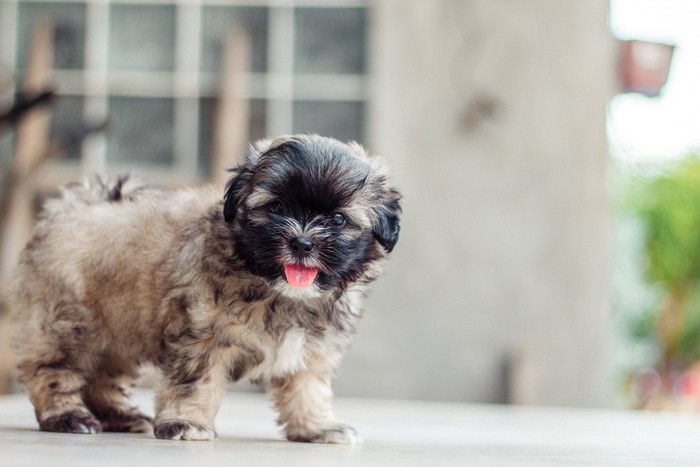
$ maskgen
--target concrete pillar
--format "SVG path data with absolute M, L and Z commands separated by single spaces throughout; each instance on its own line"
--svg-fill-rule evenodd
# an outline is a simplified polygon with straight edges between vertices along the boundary
M 386 156 L 393 169 L 395 181 L 405 195 L 402 235 L 385 275 L 375 286 L 365 319 L 336 386 L 339 393 L 428 399 L 596 406 L 608 405 L 612 399 L 609 359 L 608 261 L 610 202 L 606 182 L 606 105 L 613 90 L 614 45 L 607 29 L 608 3 L 602 0 L 377 0 L 372 3 L 370 52 L 372 95 L 368 128 L 370 149 Z

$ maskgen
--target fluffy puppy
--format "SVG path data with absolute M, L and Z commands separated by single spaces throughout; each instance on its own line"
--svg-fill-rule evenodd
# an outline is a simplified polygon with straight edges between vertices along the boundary
M 42 430 L 81 433 L 105 431 L 150 431 L 151 420 L 131 406 L 126 388 L 141 362 L 151 362 L 162 371 L 163 383 L 156 395 L 153 431 L 157 438 L 199 440 L 215 438 L 214 421 L 226 380 L 252 379 L 267 383 L 287 438 L 292 441 L 346 443 L 360 441 L 354 429 L 334 419 L 331 406 L 331 379 L 362 312 L 360 305 L 369 283 L 380 274 L 380 264 L 397 242 L 399 230 L 399 193 L 389 185 L 380 159 L 368 156 L 361 146 L 310 134 L 260 142 L 253 147 L 226 187 L 225 195 L 211 187 L 170 192 L 141 188 L 131 190 L 119 180 L 116 186 L 77 185 L 64 189 L 62 197 L 48 202 L 17 267 L 13 298 L 19 368 Z

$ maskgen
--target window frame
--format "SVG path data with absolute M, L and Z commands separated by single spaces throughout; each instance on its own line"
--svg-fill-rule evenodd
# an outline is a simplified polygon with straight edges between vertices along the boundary
M 249 86 L 247 98 L 265 100 L 265 134 L 271 136 L 291 133 L 294 126 L 294 103 L 300 101 L 354 102 L 363 104 L 366 115 L 368 98 L 367 65 L 364 73 L 295 73 L 295 11 L 306 8 L 359 8 L 365 10 L 365 33 L 369 28 L 368 0 L 79 0 L 0 0 L 0 57 L 0 66 L 15 76 L 19 76 L 18 61 L 19 34 L 18 21 L 20 4 L 85 4 L 86 18 L 84 69 L 75 70 L 54 70 L 59 96 L 83 97 L 83 118 L 88 121 L 102 121 L 108 116 L 110 97 L 165 97 L 173 100 L 173 164 L 117 163 L 107 161 L 107 136 L 102 134 L 89 137 L 83 143 L 79 161 L 69 159 L 52 162 L 72 169 L 78 165 L 83 173 L 109 173 L 133 169 L 143 173 L 159 173 L 165 171 L 172 177 L 182 180 L 197 180 L 207 177 L 199 169 L 201 99 L 216 97 L 218 73 L 201 70 L 200 64 L 202 51 L 202 10 L 209 6 L 246 7 L 266 7 L 268 16 L 266 73 L 250 72 L 248 78 Z M 111 71 L 108 64 L 110 16 L 111 5 L 175 5 L 175 55 L 173 72 L 151 71 Z M 0 98 L 11 99 L 15 89 Z M 359 129 L 366 135 L 366 128 Z

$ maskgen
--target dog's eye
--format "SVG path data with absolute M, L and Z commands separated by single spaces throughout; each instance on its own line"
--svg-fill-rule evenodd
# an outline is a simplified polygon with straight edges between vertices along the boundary
M 341 226 L 345 225 L 346 221 L 346 219 L 344 215 L 340 213 L 333 213 L 331 216 L 331 221 L 333 225 L 337 226 Z
M 282 214 L 284 211 L 284 207 L 281 202 L 276 201 L 271 203 L 267 206 L 267 210 L 269 213 L 276 214 Z

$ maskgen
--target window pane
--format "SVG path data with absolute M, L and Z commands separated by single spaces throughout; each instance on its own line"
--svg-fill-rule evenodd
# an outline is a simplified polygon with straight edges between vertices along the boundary
M 364 109 L 363 103 L 357 102 L 298 101 L 293 105 L 294 133 L 306 133 L 311 132 L 326 136 L 333 137 L 343 141 L 352 140 L 363 142 L 363 129 L 362 125 Z
M 213 6 L 202 8 L 202 47 L 201 70 L 206 71 L 220 71 L 221 50 L 228 33 L 235 28 L 244 28 L 250 34 L 252 43 L 252 55 L 251 64 L 253 72 L 262 72 L 266 71 L 267 53 L 267 9 L 260 7 L 233 7 Z
M 296 57 L 295 70 L 300 73 L 363 73 L 365 69 L 366 19 L 366 10 L 359 8 L 302 8 L 295 11 L 296 39 Z
M 80 133 L 84 130 L 83 117 L 83 105 L 84 99 L 80 96 L 58 96 L 52 108 L 51 135 L 51 140 L 61 144 L 65 144 L 70 141 L 74 141 L 77 143 L 68 147 L 59 155 L 61 159 L 70 160 L 76 160 L 80 159 L 81 145 Z
M 212 98 L 201 98 L 200 103 L 199 159 L 199 167 L 201 172 L 206 174 L 209 170 L 211 157 L 213 149 L 214 127 L 216 115 L 216 99 Z M 250 103 L 249 126 L 249 134 L 248 141 L 249 143 L 265 137 L 266 105 L 266 101 L 261 99 L 252 99 Z
M 172 99 L 162 98 L 147 98 L 111 97 L 109 101 L 111 122 L 108 138 L 108 162 L 127 163 L 135 162 L 168 164 L 173 162 L 173 147 L 174 103 Z
M 86 14 L 84 5 L 77 3 L 73 4 L 37 3 L 19 3 L 18 23 L 19 37 L 18 60 L 19 68 L 24 68 L 26 64 L 26 57 L 29 50 L 33 28 L 39 19 L 46 17 L 52 21 L 54 28 L 54 69 L 78 69 L 84 67 L 85 27 L 85 20 Z
M 174 69 L 175 19 L 175 7 L 163 5 L 113 5 L 111 11 L 109 63 L 110 68 L 114 70 L 153 71 L 169 71 Z

